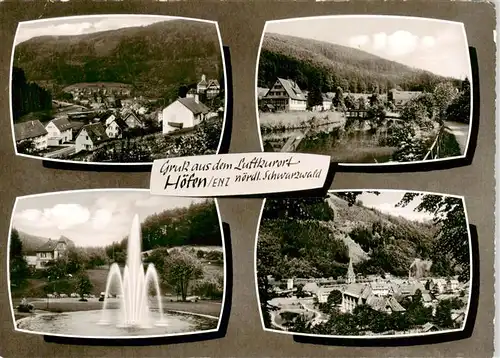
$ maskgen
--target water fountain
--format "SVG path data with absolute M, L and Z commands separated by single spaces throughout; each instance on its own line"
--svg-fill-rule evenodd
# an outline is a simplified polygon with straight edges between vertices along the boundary
M 112 264 L 108 273 L 104 301 L 101 309 L 97 310 L 83 306 L 81 311 L 61 312 L 43 312 L 22 318 L 16 321 L 17 328 L 23 331 L 60 335 L 70 337 L 85 337 L 104 338 L 119 337 L 123 338 L 142 337 L 157 337 L 172 334 L 184 334 L 216 328 L 218 317 L 193 313 L 174 311 L 168 311 L 168 325 L 163 309 L 158 274 L 155 268 L 151 263 L 144 271 L 141 249 L 141 228 L 138 216 L 133 217 L 128 243 L 126 264 L 122 273 L 117 263 Z M 150 307 L 149 300 L 151 296 L 156 296 L 157 307 Z M 114 287 L 118 294 L 116 299 L 109 297 Z
M 147 328 L 151 327 L 151 316 L 148 301 L 150 289 L 153 288 L 156 294 L 160 316 L 158 321 L 154 322 L 154 326 L 166 326 L 167 324 L 164 318 L 158 275 L 154 265 L 150 263 L 145 273 L 141 255 L 141 229 L 138 215 L 134 216 L 128 240 L 127 253 L 127 261 L 122 275 L 119 267 L 117 263 L 113 263 L 110 268 L 107 279 L 106 287 L 101 319 L 98 324 L 111 324 L 109 305 L 110 290 L 114 282 L 118 287 L 120 304 L 117 327 L 130 327 Z

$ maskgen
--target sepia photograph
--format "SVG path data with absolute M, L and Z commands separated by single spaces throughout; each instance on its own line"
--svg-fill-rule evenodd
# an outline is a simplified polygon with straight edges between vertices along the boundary
M 10 87 L 12 131 L 16 154 L 50 161 L 117 164 L 149 164 L 157 159 L 193 155 L 216 154 L 221 143 L 225 117 L 226 95 L 225 65 L 218 22 L 177 17 L 145 15 L 91 15 L 57 18 L 20 22 L 14 40 L 12 53 Z
M 183 198 L 168 198 L 150 195 L 148 190 L 98 189 L 71 191 L 18 197 L 13 210 L 9 242 L 9 255 L 7 267 L 12 315 L 16 331 L 53 336 L 83 338 L 136 338 L 163 337 L 215 332 L 219 329 L 225 296 L 225 250 L 222 227 L 217 204 L 214 199 Z
M 434 193 L 391 190 L 363 190 L 359 191 L 330 191 L 325 198 L 267 199 L 263 205 L 260 224 L 257 236 L 255 264 L 257 288 L 264 330 L 296 335 L 339 338 L 389 338 L 431 335 L 464 330 L 470 305 L 471 273 L 472 258 L 470 233 L 465 205 L 462 197 Z
M 256 102 L 262 149 L 268 152 L 297 152 L 328 155 L 335 161 L 343 165 L 387 165 L 435 161 L 456 158 L 465 158 L 469 142 L 472 111 L 472 70 L 465 28 L 462 23 L 425 18 L 369 15 L 310 17 L 271 21 L 265 24 L 258 57 L 256 85 Z

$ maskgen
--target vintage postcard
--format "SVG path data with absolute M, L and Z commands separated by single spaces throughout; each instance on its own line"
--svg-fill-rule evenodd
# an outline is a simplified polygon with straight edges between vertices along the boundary
M 220 145 L 224 125 L 226 96 L 225 79 L 225 65 L 217 22 L 177 17 L 142 15 L 91 15 L 37 20 L 18 23 L 12 54 L 10 94 L 11 98 L 11 120 L 16 152 L 19 155 L 54 161 L 116 164 L 151 163 L 156 159 L 189 155 L 216 154 Z
M 394 16 L 377 16 L 354 15 L 311 17 L 271 21 L 266 23 L 261 42 L 256 81 L 257 108 L 263 151 L 297 152 L 330 155 L 333 161 L 347 165 L 369 165 L 426 162 L 465 157 L 469 141 L 472 111 L 471 78 L 471 65 L 465 29 L 462 23 L 431 19 Z
M 326 198 L 267 199 L 264 205 L 256 245 L 256 276 L 262 322 L 265 330 L 299 335 L 342 338 L 383 338 L 431 335 L 464 330 L 470 302 L 472 249 L 464 198 L 442 194 L 393 190 L 365 190 L 360 191 L 330 191 Z
M 225 255 L 223 233 L 217 205 L 214 199 L 152 197 L 147 190 L 104 189 L 61 192 L 20 197 L 16 201 L 11 223 L 8 266 L 12 315 L 16 330 L 22 332 L 66 337 L 101 338 L 138 338 L 175 336 L 218 331 L 225 297 Z

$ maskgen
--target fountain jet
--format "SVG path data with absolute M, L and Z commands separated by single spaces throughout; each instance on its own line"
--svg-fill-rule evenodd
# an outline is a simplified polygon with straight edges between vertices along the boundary
M 145 273 L 142 260 L 141 253 L 142 240 L 141 235 L 141 229 L 138 215 L 135 215 L 133 219 L 127 245 L 127 261 L 122 275 L 119 267 L 117 263 L 113 263 L 110 268 L 107 279 L 104 301 L 102 311 L 102 316 L 99 324 L 111 324 L 113 321 L 110 316 L 111 311 L 108 307 L 110 302 L 108 298 L 113 282 L 117 285 L 120 296 L 119 305 L 120 305 L 118 317 L 114 319 L 117 326 L 124 327 L 137 327 L 144 328 L 151 327 L 151 317 L 148 302 L 150 289 L 154 289 L 156 294 L 158 307 L 160 314 L 160 320 L 154 323 L 155 326 L 164 326 L 166 325 L 163 315 L 163 309 L 158 274 L 153 264 L 149 264 Z

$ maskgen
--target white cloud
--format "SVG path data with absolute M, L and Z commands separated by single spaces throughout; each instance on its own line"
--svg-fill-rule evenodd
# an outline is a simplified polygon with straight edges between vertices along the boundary
M 34 37 L 45 36 L 77 35 L 123 28 L 149 25 L 155 22 L 169 20 L 169 17 L 151 17 L 129 16 L 122 16 L 118 17 L 106 17 L 99 20 L 88 18 L 88 21 L 76 22 L 69 21 L 61 24 L 61 20 L 57 20 L 55 24 L 52 24 L 48 21 L 43 21 L 33 24 L 20 24 L 16 37 L 16 44 L 27 40 Z
M 387 42 L 387 36 L 385 33 L 381 32 L 373 35 L 373 48 L 376 50 L 383 50 L 386 48 Z
M 102 230 L 106 228 L 111 222 L 113 217 L 113 213 L 111 211 L 104 209 L 97 209 L 93 215 L 92 220 L 92 227 L 97 230 Z
M 392 34 L 387 36 L 387 44 L 386 53 L 391 56 L 400 56 L 412 53 L 417 49 L 419 37 L 407 31 L 397 31 Z
M 365 35 L 360 35 L 358 36 L 354 36 L 349 39 L 349 45 L 353 47 L 361 47 L 367 45 L 370 41 L 370 40 L 369 36 Z
M 19 224 L 37 228 L 57 228 L 61 230 L 67 229 L 77 225 L 82 224 L 88 221 L 90 217 L 90 213 L 88 209 L 78 204 L 58 204 L 50 208 L 46 208 L 42 210 L 34 209 L 26 209 L 15 216 L 15 219 Z
M 436 39 L 432 36 L 425 36 L 421 38 L 421 43 L 423 47 L 428 48 L 434 47 L 436 43 Z

